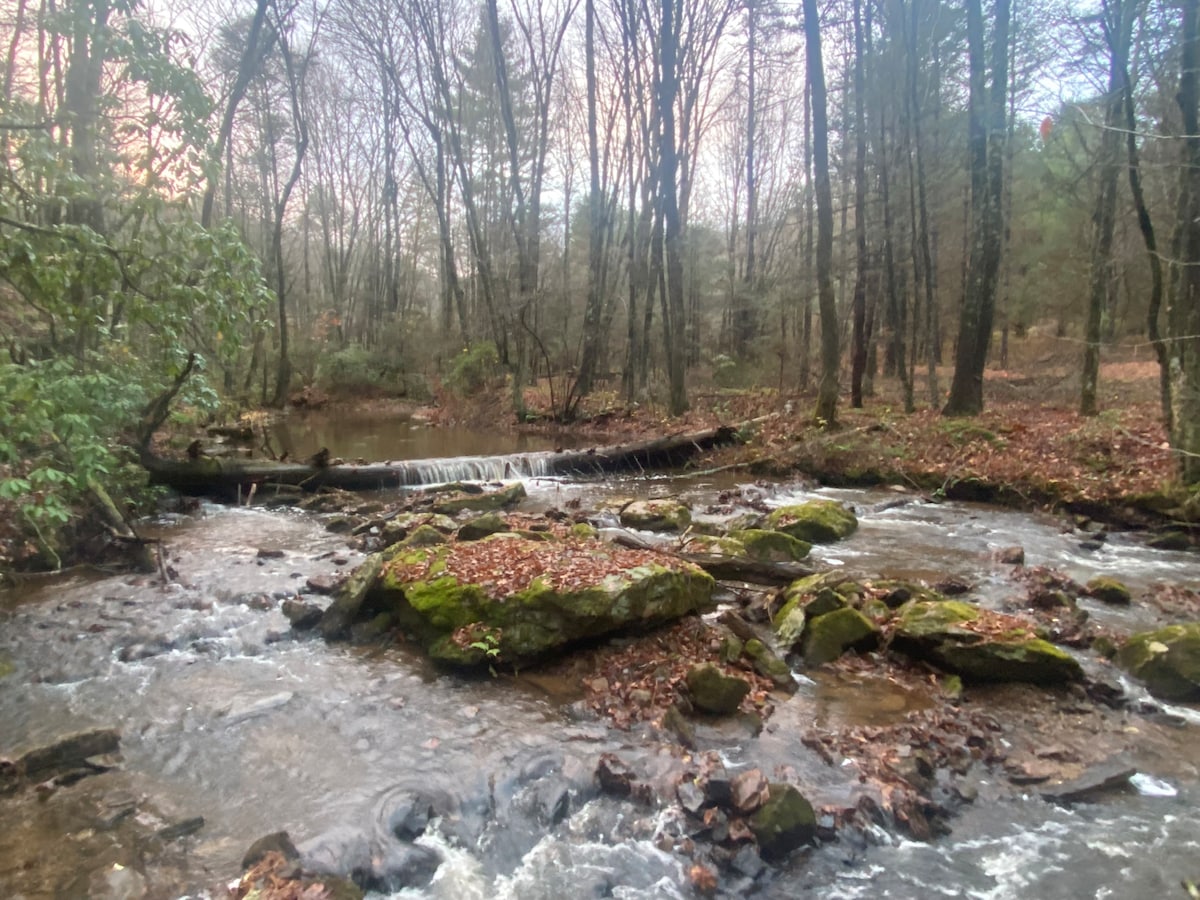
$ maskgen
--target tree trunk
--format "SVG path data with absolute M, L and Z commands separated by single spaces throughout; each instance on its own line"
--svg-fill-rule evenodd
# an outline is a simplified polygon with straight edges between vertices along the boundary
M 971 203 L 971 235 L 967 287 L 961 312 L 953 380 L 943 416 L 973 416 L 983 410 L 983 374 L 992 333 L 997 277 L 1001 254 L 1002 226 L 1003 160 L 1008 72 L 1008 35 L 1011 0 L 995 0 L 995 28 L 992 37 L 992 80 L 989 92 L 985 81 L 984 34 L 981 0 L 966 0 L 969 67 L 969 128 Z
M 1175 280 L 1167 315 L 1168 365 L 1171 377 L 1172 414 L 1170 436 L 1172 448 L 1176 452 L 1181 480 L 1188 485 L 1200 483 L 1200 0 L 1182 0 L 1183 17 L 1180 82 L 1176 98 L 1181 112 L 1183 148 L 1179 190 L 1175 257 L 1181 270 Z
M 863 408 L 863 385 L 867 360 L 867 342 L 866 287 L 868 268 L 866 225 L 866 157 L 867 149 L 865 111 L 864 45 L 861 0 L 853 0 L 854 60 L 855 200 L 856 275 L 853 291 L 852 361 L 851 382 L 851 407 Z
M 680 24 L 677 20 L 676 0 L 662 0 L 662 17 L 659 38 L 659 86 L 658 99 L 661 122 L 659 141 L 660 173 L 659 185 L 663 224 L 663 244 L 665 267 L 665 283 L 663 332 L 666 352 L 669 389 L 669 410 L 672 415 L 680 415 L 688 409 L 685 379 L 684 348 L 685 309 L 682 252 L 682 230 L 679 206 L 679 156 L 677 146 L 675 107 L 678 90 L 678 44 Z
M 827 103 L 817 0 L 804 0 L 803 8 L 808 77 L 812 92 L 812 130 L 817 216 L 816 266 L 819 310 L 821 321 L 821 374 L 813 419 L 829 428 L 837 424 L 837 413 L 839 365 L 839 328 L 832 275 L 833 231 L 833 215 L 828 143 Z

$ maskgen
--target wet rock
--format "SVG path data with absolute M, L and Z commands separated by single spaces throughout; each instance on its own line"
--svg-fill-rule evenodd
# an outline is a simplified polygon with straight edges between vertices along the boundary
M 377 583 L 370 590 L 370 604 L 357 603 L 360 613 L 386 611 L 438 661 L 465 666 L 524 661 L 578 641 L 633 626 L 642 628 L 671 621 L 705 606 L 711 598 L 714 580 L 694 565 L 664 554 L 622 548 L 592 540 L 533 541 L 514 535 L 494 535 L 479 541 L 413 549 L 399 544 L 381 564 Z
M 229 708 L 225 716 L 226 725 L 232 725 L 263 715 L 287 705 L 294 697 L 294 692 L 287 691 L 252 700 L 243 700 L 235 701 Z
M 662 719 L 662 727 L 669 733 L 685 748 L 694 749 L 696 745 L 696 736 L 694 727 L 687 719 L 677 704 L 672 704 L 665 712 Z
M 1132 595 L 1128 587 L 1114 577 L 1100 576 L 1090 580 L 1085 587 L 1086 595 L 1094 598 L 1102 602 L 1114 605 L 1129 605 L 1132 599 Z
M 1040 791 L 1041 796 L 1047 800 L 1066 803 L 1082 800 L 1101 792 L 1125 787 L 1137 770 L 1125 757 L 1117 757 L 1091 767 L 1078 777 L 1065 782 L 1044 787 Z
M 144 642 L 132 643 L 121 648 L 118 653 L 118 659 L 122 662 L 135 662 L 151 658 L 169 652 L 174 649 L 174 643 L 165 638 L 156 638 Z
M 1143 682 L 1153 695 L 1163 700 L 1189 702 L 1200 700 L 1200 622 L 1170 626 L 1134 635 L 1119 650 L 1116 657 L 1117 664 L 1132 676 Z
M 193 835 L 203 829 L 206 823 L 202 816 L 196 816 L 171 824 L 160 829 L 155 833 L 159 839 L 165 842 L 169 842 Z
M 758 769 L 750 769 L 737 775 L 732 779 L 730 800 L 733 810 L 743 815 L 751 813 L 763 806 L 769 798 L 769 786 L 766 776 Z
M 1191 539 L 1186 531 L 1172 530 L 1154 535 L 1147 541 L 1147 545 L 1155 549 L 1177 551 L 1184 551 L 1190 549 L 1192 545 Z
M 691 512 L 685 504 L 673 499 L 654 499 L 650 500 L 638 500 L 628 504 L 620 511 L 619 518 L 622 525 L 626 527 L 652 531 L 681 532 L 686 530 L 691 523 Z
M 433 508 L 435 512 L 447 515 L 453 515 L 464 510 L 480 512 L 495 511 L 516 506 L 528 495 L 522 482 L 516 482 L 502 489 L 478 493 L 469 493 L 464 490 L 452 493 L 438 499 Z
M 750 684 L 745 679 L 727 675 L 714 665 L 705 663 L 690 669 L 686 676 L 686 681 L 693 705 L 698 709 L 715 714 L 726 715 L 736 712 L 742 700 L 750 691 Z
M 810 543 L 832 543 L 850 536 L 858 528 L 857 516 L 844 504 L 834 500 L 818 499 L 799 504 L 782 507 L 771 512 L 768 516 L 766 524 L 769 529 L 783 532 L 799 540 Z
M 880 600 L 890 609 L 895 609 L 912 600 L 933 601 L 944 600 L 946 592 L 941 592 L 913 582 L 887 579 L 872 582 L 872 587 L 878 595 Z M 959 593 L 966 592 L 965 586 Z
M 632 771 L 626 764 L 613 754 L 605 753 L 600 756 L 596 771 L 596 776 L 602 792 L 616 796 L 628 796 L 632 793 L 633 783 L 636 779 Z
M 271 548 L 259 548 L 256 553 L 256 557 L 259 559 L 281 559 L 285 557 L 285 552 L 283 549 Z
M 768 647 L 760 641 L 752 638 L 743 645 L 742 654 L 750 659 L 756 672 L 771 680 L 775 686 L 785 691 L 794 692 L 796 688 L 796 683 L 790 667 Z
M 705 805 L 706 799 L 704 791 L 693 781 L 683 781 L 676 787 L 676 797 L 681 807 L 688 813 L 694 816 L 698 816 Z
M 571 799 L 569 783 L 562 779 L 550 779 L 539 784 L 536 790 L 534 804 L 538 819 L 543 825 L 554 826 L 566 819 L 570 813 Z
M 1003 564 L 1019 566 L 1024 565 L 1025 559 L 1025 552 L 1023 547 L 1017 546 L 1010 546 L 996 551 L 994 555 L 995 560 Z
M 892 647 L 919 658 L 927 659 L 968 679 L 987 681 L 1017 681 L 1041 684 L 1059 684 L 1082 679 L 1083 673 L 1079 663 L 1066 652 L 1043 640 L 1032 637 L 1028 623 L 1018 618 L 985 611 L 958 601 L 912 602 L 902 607 L 892 635 Z
M 454 533 L 459 525 L 449 516 L 436 514 L 405 513 L 396 516 L 382 524 L 380 531 L 381 544 L 386 547 L 405 539 L 413 532 L 422 526 L 428 526 L 441 533 L 448 534 Z
M 346 583 L 340 588 L 332 604 L 323 614 L 320 627 L 323 636 L 328 639 L 340 637 L 347 633 L 351 625 L 359 616 L 364 599 L 377 581 L 387 556 L 387 551 L 368 557 L 353 573 Z
M 250 869 L 264 858 L 270 852 L 278 852 L 287 860 L 299 860 L 299 852 L 286 831 L 279 831 L 265 836 L 256 840 L 245 853 L 241 864 L 243 871 Z
M 802 643 L 802 650 L 806 664 L 816 666 L 835 660 L 850 649 L 864 651 L 873 649 L 879 644 L 880 630 L 876 625 L 855 609 L 847 607 L 809 619 Z
M 503 517 L 493 512 L 474 518 L 459 528 L 457 535 L 459 540 L 466 541 L 478 540 L 493 534 L 509 531 L 509 525 Z
M 769 798 L 752 817 L 749 823 L 764 859 L 780 859 L 797 848 L 811 841 L 816 833 L 816 816 L 810 803 L 794 786 L 784 783 L 774 783 L 769 786 Z
M 29 751 L 16 760 L 13 771 L 15 775 L 38 779 L 44 778 L 56 771 L 84 768 L 92 768 L 88 763 L 89 758 L 100 757 L 118 753 L 119 749 L 120 733 L 115 729 L 98 729 L 63 737 L 50 744 Z
M 315 604 L 307 603 L 293 599 L 288 599 L 283 602 L 281 609 L 283 614 L 289 621 L 293 629 L 297 631 L 306 631 L 315 628 L 321 621 L 324 615 L 324 610 Z
M 757 878 L 764 870 L 766 866 L 757 848 L 750 844 L 744 844 L 737 851 L 730 863 L 730 869 L 752 880 Z
M 419 791 L 415 791 L 397 795 L 391 801 L 391 807 L 386 816 L 388 830 L 399 840 L 412 841 L 424 834 L 430 820 L 439 815 L 451 812 L 449 798 L 436 796 Z
M 340 586 L 341 580 L 336 576 L 319 574 L 309 577 L 306 581 L 306 586 L 311 592 L 323 595 L 329 595 L 335 593 Z
M 94 872 L 89 879 L 87 893 L 89 900 L 138 900 L 149 895 L 148 884 L 145 876 L 135 868 L 115 863 L 111 866 Z

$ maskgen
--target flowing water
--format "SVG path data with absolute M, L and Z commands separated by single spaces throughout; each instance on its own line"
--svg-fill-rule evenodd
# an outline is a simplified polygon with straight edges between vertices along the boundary
M 71 786 L 6 800 L 0 836 L 0 895 L 16 897 L 198 897 L 237 873 L 242 853 L 255 838 L 284 828 L 318 854 L 360 859 L 382 895 L 418 898 L 690 897 L 683 857 L 658 849 L 682 827 L 671 810 L 655 813 L 597 795 L 591 784 L 597 756 L 606 751 L 638 756 L 644 768 L 670 763 L 657 747 L 576 714 L 570 689 L 536 673 L 469 680 L 437 672 L 405 646 L 365 649 L 292 638 L 278 604 L 302 591 L 308 577 L 348 571 L 360 558 L 314 516 L 207 505 L 196 514 L 165 519 L 151 529 L 165 540 L 174 579 L 166 586 L 141 576 L 71 575 L 0 594 L 0 680 L 0 756 L 92 727 L 120 728 L 122 765 Z M 1067 808 L 980 787 L 980 800 L 954 821 L 954 835 L 925 845 L 904 841 L 879 830 L 865 844 L 842 840 L 795 858 L 759 886 L 761 896 L 1044 898 L 1173 896 L 1181 878 L 1200 876 L 1199 715 L 1179 708 L 1176 736 L 1136 757 L 1144 775 L 1135 791 Z M 1050 517 L 954 504 L 936 504 L 893 492 L 833 491 L 690 476 L 574 482 L 531 479 L 529 510 L 619 496 L 683 495 L 703 517 L 719 518 L 750 504 L 772 506 L 821 494 L 854 503 L 862 524 L 853 539 L 815 552 L 818 562 L 874 576 L 962 577 L 980 602 L 1000 604 L 1013 587 L 991 555 L 1000 547 L 1022 545 L 1029 565 L 1050 565 L 1082 580 L 1098 574 L 1117 574 L 1139 594 L 1159 581 L 1195 587 L 1200 576 L 1195 556 L 1148 549 L 1137 537 L 1116 535 L 1092 550 Z M 704 734 L 732 768 L 791 766 L 815 803 L 843 801 L 853 789 L 854 773 L 825 765 L 797 740 L 809 725 L 887 724 L 928 701 L 881 678 L 807 677 L 757 740 L 735 729 Z M 380 443 L 343 423 L 333 435 L 292 439 L 348 456 L 402 459 L 396 430 Z M 1088 610 L 1128 629 L 1159 621 L 1147 604 L 1116 611 L 1096 605 Z M 145 834 L 201 815 L 205 825 L 185 838 L 147 841 Z M 420 809 L 437 813 L 416 843 L 398 843 L 392 835 L 425 827 Z M 444 454 L 446 446 L 415 442 L 410 456 Z M 396 889 L 416 871 L 433 878 L 422 888 Z M 480 439 L 470 453 L 515 451 Z

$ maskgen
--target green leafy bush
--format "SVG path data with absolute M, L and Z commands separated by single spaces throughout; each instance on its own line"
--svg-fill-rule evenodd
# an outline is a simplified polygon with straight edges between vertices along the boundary
M 453 361 L 447 380 L 448 385 L 456 392 L 462 395 L 469 395 L 479 392 L 496 378 L 500 371 L 500 363 L 499 354 L 495 344 L 489 341 L 481 341 L 464 348 Z

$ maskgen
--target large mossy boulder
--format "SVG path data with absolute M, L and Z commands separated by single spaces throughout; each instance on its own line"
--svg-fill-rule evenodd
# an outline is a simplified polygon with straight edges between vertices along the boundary
M 1022 619 L 989 611 L 958 601 L 913 601 L 901 607 L 892 632 L 892 647 L 915 657 L 928 660 L 968 679 L 980 681 L 1015 681 L 1049 685 L 1082 679 L 1083 674 L 1079 663 L 1065 651 L 1037 637 L 1030 625 Z
M 619 516 L 621 524 L 625 527 L 651 531 L 678 532 L 686 531 L 691 522 L 691 511 L 685 504 L 673 499 L 634 500 L 621 510 Z
M 709 605 L 714 579 L 695 565 L 652 551 L 621 548 L 594 539 L 532 540 L 515 534 L 498 534 L 477 541 L 449 543 L 430 547 L 395 547 L 385 559 L 363 565 L 378 565 L 378 575 L 357 606 L 357 620 L 371 620 L 388 613 L 399 627 L 414 637 L 435 660 L 470 666 L 498 660 L 512 664 L 540 656 L 567 644 L 630 628 L 645 628 L 670 621 Z
M 807 623 L 801 644 L 805 663 L 814 666 L 833 661 L 849 650 L 872 650 L 879 644 L 880 628 L 856 609 L 844 607 L 810 619 Z
M 849 537 L 857 528 L 858 522 L 854 513 L 843 503 L 827 499 L 816 499 L 800 504 L 785 506 L 772 511 L 767 517 L 766 528 L 785 533 L 799 540 L 811 543 L 832 543 Z
M 1153 631 L 1136 634 L 1129 639 L 1117 654 L 1116 661 L 1127 672 L 1144 683 L 1153 695 L 1165 700 L 1188 702 L 1200 701 L 1200 622 L 1170 626 Z

